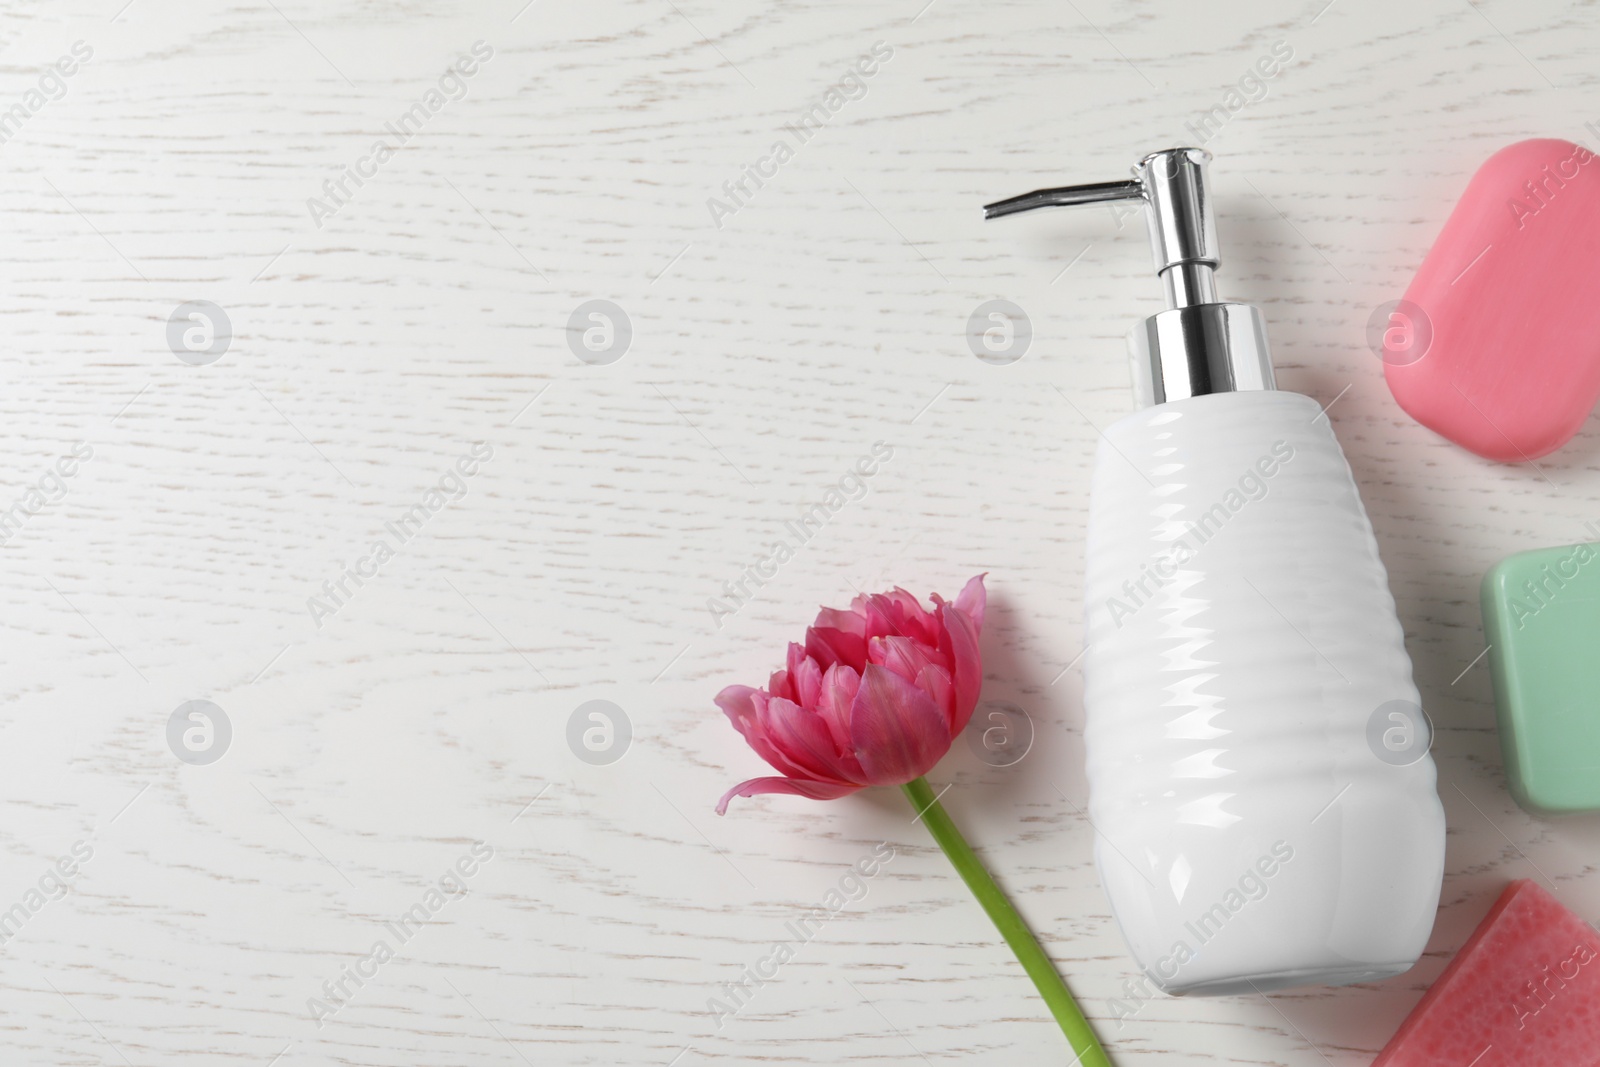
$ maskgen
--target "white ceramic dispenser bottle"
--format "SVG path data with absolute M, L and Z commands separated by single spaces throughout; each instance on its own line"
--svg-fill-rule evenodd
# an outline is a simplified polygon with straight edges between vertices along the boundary
M 1218 302 L 1213 272 L 1220 261 L 1202 149 L 1155 152 L 1134 168 L 1134 180 L 1040 191 L 987 206 L 991 218 L 1044 206 L 1143 201 L 1169 308 L 1140 322 L 1130 336 L 1136 411 L 1103 431 L 1093 471 L 1086 551 L 1085 747 L 1097 865 L 1114 913 L 1138 964 L 1157 987 L 1171 994 L 1236 994 L 1299 985 L 1373 981 L 1405 971 L 1420 957 L 1432 928 L 1442 880 L 1445 823 L 1428 746 L 1431 738 L 1376 542 L 1345 457 L 1319 404 L 1304 395 L 1276 390 L 1261 312 L 1248 304 Z

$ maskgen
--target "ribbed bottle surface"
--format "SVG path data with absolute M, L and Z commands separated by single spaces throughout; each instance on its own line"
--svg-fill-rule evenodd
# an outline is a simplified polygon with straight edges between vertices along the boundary
M 1085 694 L 1090 814 L 1097 832 L 1096 857 L 1113 909 L 1134 954 L 1151 979 L 1170 992 L 1233 993 L 1295 985 L 1372 980 L 1407 969 L 1421 954 L 1432 926 L 1443 870 L 1444 818 L 1409 659 L 1373 534 L 1342 451 L 1315 401 L 1287 391 L 1250 391 L 1194 397 L 1136 412 L 1107 429 L 1096 458 L 1087 544 Z M 1422 740 L 1407 752 L 1407 722 Z

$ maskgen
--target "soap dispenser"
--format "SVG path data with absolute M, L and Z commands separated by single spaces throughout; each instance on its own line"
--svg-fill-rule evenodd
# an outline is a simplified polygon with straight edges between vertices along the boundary
M 1137 323 L 1129 337 L 1136 410 L 1101 431 L 1092 477 L 1086 547 L 1084 697 L 1089 812 L 1101 881 L 1133 955 L 1152 985 L 1170 994 L 1241 994 L 1300 985 L 1370 982 L 1403 972 L 1417 961 L 1430 935 L 1441 887 L 1446 827 L 1428 747 L 1431 738 L 1376 541 L 1349 467 L 1322 408 L 1309 397 L 1276 388 L 1262 313 L 1252 305 L 1218 301 L 1214 273 L 1220 261 L 1204 150 L 1183 147 L 1154 153 L 1135 166 L 1133 180 L 1036 191 L 986 206 L 989 219 L 1053 205 L 1142 202 L 1168 308 Z

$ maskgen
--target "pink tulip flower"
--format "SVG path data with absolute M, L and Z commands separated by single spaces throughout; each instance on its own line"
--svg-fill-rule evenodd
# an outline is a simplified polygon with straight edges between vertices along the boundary
M 987 596 L 981 575 L 971 579 L 952 604 L 934 594 L 931 612 L 903 588 L 884 594 L 856 597 L 848 611 L 823 608 L 806 634 L 805 646 L 790 643 L 786 668 L 773 673 L 765 690 L 736 685 L 723 689 L 714 700 L 745 739 L 781 775 L 750 779 L 730 789 L 716 809 L 722 815 L 733 796 L 781 793 L 820 799 L 836 799 L 868 786 L 903 785 L 921 777 L 944 756 L 973 713 L 983 681 L 979 643 Z
M 931 612 L 902 588 L 883 595 L 857 596 L 848 612 L 823 608 L 806 634 L 805 646 L 790 643 L 786 667 L 772 674 L 766 690 L 737 685 L 724 688 L 714 699 L 754 750 L 781 774 L 741 782 L 722 797 L 716 812 L 723 815 L 732 797 L 779 793 L 831 800 L 874 785 L 899 785 L 922 823 L 943 850 L 1031 978 L 1074 1051 L 1079 1067 L 1111 1067 L 1110 1061 L 1054 964 L 961 834 L 924 776 L 947 752 L 953 739 L 970 721 L 983 683 L 979 642 L 987 599 L 982 574 L 969 581 L 953 604 L 933 595 Z

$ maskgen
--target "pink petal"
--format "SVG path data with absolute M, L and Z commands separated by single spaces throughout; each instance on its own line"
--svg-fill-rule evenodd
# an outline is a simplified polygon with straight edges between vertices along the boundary
M 761 723 L 768 741 L 799 771 L 798 777 L 837 782 L 852 782 L 860 778 L 860 771 L 853 757 L 846 760 L 842 758 L 825 721 L 819 716 L 787 700 L 772 697 L 761 712 Z
M 815 706 L 817 715 L 825 722 L 839 751 L 853 755 L 850 734 L 850 710 L 859 687 L 860 676 L 848 665 L 836 664 L 828 669 L 824 676 L 819 696 Z
M 925 692 L 886 668 L 874 664 L 867 666 L 851 710 L 851 738 L 867 782 L 877 785 L 900 785 L 924 774 L 947 752 L 951 742 L 949 720 Z
M 926 668 L 933 666 L 948 673 L 949 665 L 947 657 L 937 648 L 903 637 L 874 637 L 869 644 L 868 658 L 870 662 L 886 667 L 908 681 L 915 682 Z
M 731 685 L 726 687 L 717 694 L 714 701 L 724 712 L 737 730 L 748 737 L 750 727 L 754 726 L 758 721 L 757 702 L 766 700 L 766 694 L 761 690 L 741 685 Z
M 908 637 L 913 636 L 914 625 L 909 622 L 902 605 L 888 595 L 874 594 L 866 597 L 863 605 L 867 621 L 867 632 L 869 637 L 893 635 Z
M 985 575 L 981 574 L 969 580 L 956 599 L 955 606 L 969 616 L 973 620 L 976 630 L 981 633 L 984 622 L 986 607 L 986 588 L 984 582 Z
M 860 790 L 860 786 L 837 783 L 820 782 L 782 777 L 764 777 L 746 781 L 730 789 L 721 799 L 716 808 L 717 814 L 724 815 L 729 802 L 735 796 L 750 797 L 760 794 L 776 793 L 802 796 L 819 800 L 836 799 Z
M 823 673 L 815 660 L 807 657 L 801 660 L 797 668 L 789 672 L 795 695 L 790 698 L 803 707 L 814 708 L 817 702 L 822 682 Z
M 864 616 L 857 611 L 821 608 L 813 625 L 816 629 L 833 629 L 863 637 L 866 633 L 866 622 Z
M 937 628 L 934 615 L 922 606 L 915 596 L 902 588 L 896 587 L 884 597 L 896 605 L 900 632 L 905 636 L 931 645 L 937 640 Z
M 714 699 L 753 750 L 780 773 L 804 775 L 804 770 L 787 758 L 769 738 L 764 720 L 766 706 L 769 702 L 768 693 L 750 687 L 734 685 L 724 688 Z
M 959 728 L 955 724 L 957 716 L 954 688 L 949 673 L 943 667 L 930 665 L 922 670 L 915 680 L 915 684 L 929 695 L 951 724 L 950 731 L 953 738 L 965 725 L 964 721 Z
M 806 633 L 806 653 L 824 669 L 839 663 L 848 665 L 858 672 L 866 665 L 866 640 L 862 635 L 825 627 L 811 627 Z
M 786 663 L 785 667 L 775 671 L 770 677 L 766 691 L 772 696 L 804 703 L 799 696 L 797 688 L 798 684 L 797 674 L 806 657 L 804 649 L 796 643 L 791 642 L 788 647 Z
M 797 643 L 790 642 L 787 649 L 785 668 L 792 680 L 807 657 L 805 649 Z
M 885 599 L 897 604 L 905 613 L 909 617 L 927 613 L 915 596 L 903 588 L 896 585 L 890 592 L 880 595 Z
M 978 700 L 982 684 L 982 668 L 977 629 L 973 619 L 964 611 L 952 605 L 940 605 L 939 619 L 943 634 L 939 644 L 950 660 L 955 693 L 954 713 L 950 723 L 951 733 L 959 733 L 966 725 Z

